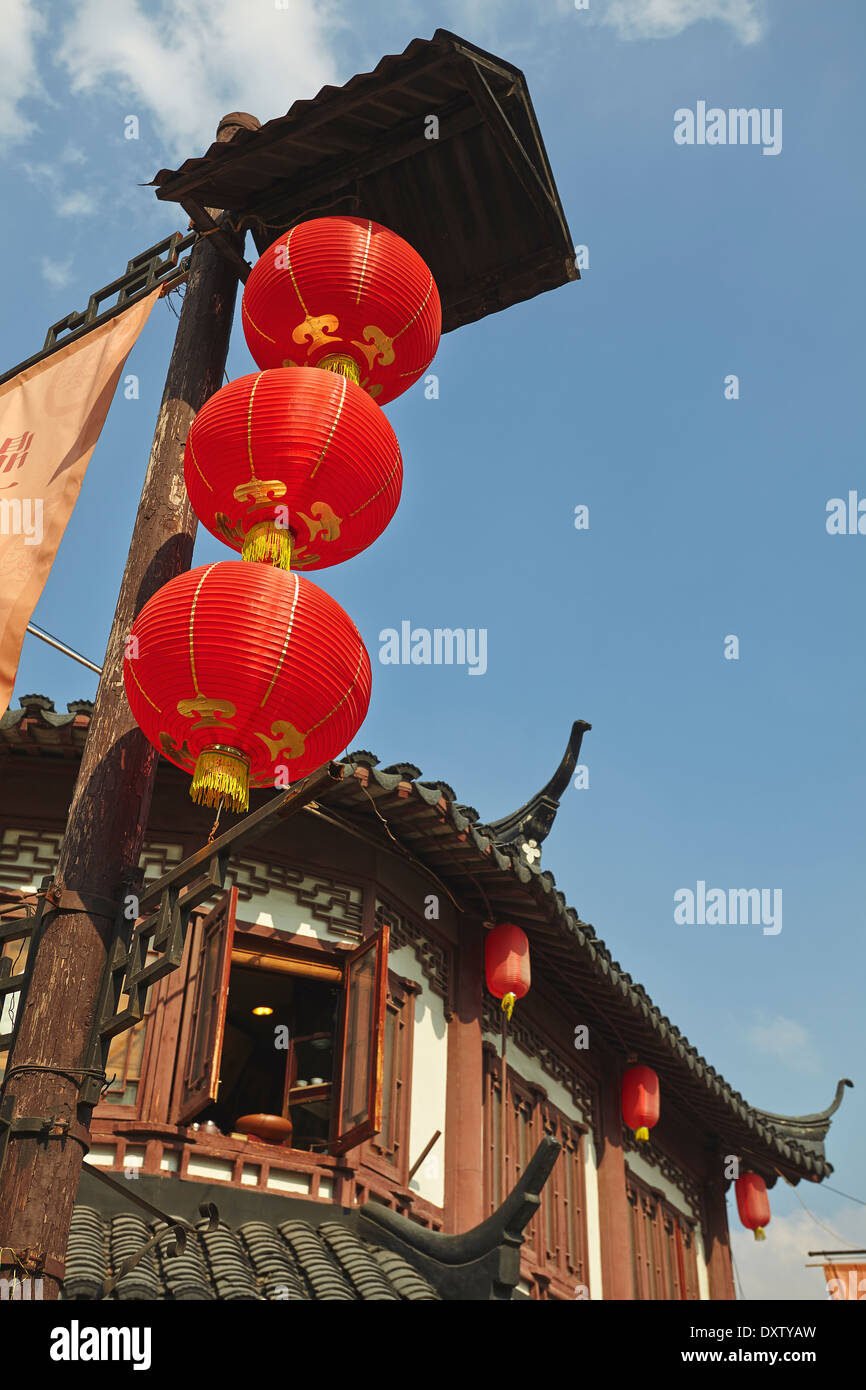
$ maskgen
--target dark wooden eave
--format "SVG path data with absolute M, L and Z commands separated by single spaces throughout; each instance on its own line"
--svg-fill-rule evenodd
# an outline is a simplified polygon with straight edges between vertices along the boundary
M 476 825 L 477 813 L 465 814 L 448 782 L 420 780 L 422 771 L 409 762 L 392 763 L 381 771 L 374 753 L 355 749 L 341 765 L 343 778 L 330 786 L 316 808 L 308 807 L 300 814 L 321 815 L 387 853 L 404 853 L 423 871 L 433 874 L 460 911 L 484 920 L 512 920 L 528 931 L 539 972 L 571 1013 L 579 1000 L 583 1020 L 616 1051 L 632 1050 L 659 1072 L 667 1095 L 702 1128 L 719 1153 L 739 1154 L 773 1186 L 779 1174 L 792 1181 L 825 1179 L 833 1170 L 825 1155 L 824 1140 L 849 1081 L 840 1081 L 834 1102 L 826 1111 L 798 1117 L 782 1116 L 754 1108 L 717 1072 L 612 956 L 610 950 L 557 889 L 553 874 L 530 862 L 516 843 L 499 846 Z M 89 723 L 88 702 L 73 702 L 68 715 L 56 715 L 48 698 L 34 695 L 21 697 L 22 709 L 0 716 L 0 758 L 79 756 Z M 163 761 L 160 772 L 184 785 L 187 776 Z M 250 796 L 254 811 L 269 798 L 261 791 Z
M 178 202 L 205 231 L 211 224 L 199 215 L 206 206 L 222 208 L 251 230 L 260 254 L 288 224 L 326 211 L 369 217 L 403 235 L 428 262 L 439 288 L 446 332 L 581 277 L 574 263 L 574 249 L 522 71 L 445 30 L 438 29 L 431 40 L 414 39 L 401 55 L 384 57 L 372 73 L 357 75 L 340 88 L 325 86 L 314 99 L 294 102 L 288 113 L 235 136 L 231 143 L 213 144 L 202 158 L 187 159 L 177 170 L 160 169 L 153 180 L 159 200 Z M 425 120 L 432 114 L 439 119 L 439 139 L 426 139 Z

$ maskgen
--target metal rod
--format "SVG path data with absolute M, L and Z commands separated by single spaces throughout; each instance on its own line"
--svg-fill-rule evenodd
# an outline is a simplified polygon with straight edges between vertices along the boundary
M 57 639 L 44 632 L 40 632 L 32 623 L 28 623 L 26 631 L 33 635 L 59 651 L 77 661 L 92 671 L 101 675 L 103 669 L 91 662 Z
M 845 1255 L 861 1255 L 866 1256 L 866 1250 L 856 1249 L 849 1249 L 847 1250 L 825 1251 L 811 1251 L 807 1252 L 809 1257 L 827 1257 Z

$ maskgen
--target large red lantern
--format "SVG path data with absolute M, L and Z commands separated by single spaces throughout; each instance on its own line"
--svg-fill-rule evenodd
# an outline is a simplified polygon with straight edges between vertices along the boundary
M 188 436 L 184 464 L 186 486 L 195 514 L 212 533 L 251 560 L 269 560 L 285 568 L 312 569 L 340 563 L 364 550 L 386 528 L 398 505 L 402 483 L 402 463 L 398 441 L 385 415 L 369 396 L 346 377 L 308 368 L 264 371 L 241 377 L 222 387 L 197 413 Z
M 633 1130 L 638 1141 L 648 1141 L 649 1131 L 658 1121 L 660 1113 L 660 1085 L 658 1075 L 650 1068 L 643 1065 L 633 1065 L 624 1072 L 622 1083 L 622 1112 L 626 1125 Z
M 340 753 L 354 737 L 367 712 L 371 686 L 370 660 L 357 629 L 336 601 L 299 574 L 267 566 L 228 561 L 202 566 L 178 575 L 154 594 L 137 616 L 128 639 L 123 676 L 132 713 L 145 735 L 169 760 L 193 775 L 192 799 L 212 806 L 222 799 L 234 810 L 248 809 L 248 787 L 286 786 Z
M 488 933 L 485 943 L 485 967 L 487 987 L 490 993 L 502 1000 L 502 1008 L 510 1021 L 515 1002 L 528 993 L 531 982 L 529 943 L 527 936 L 518 926 L 511 924 L 499 924 Z
M 381 406 L 409 388 L 425 370 L 435 354 L 441 331 L 441 305 L 432 273 L 417 252 L 399 235 L 366 218 L 336 216 L 304 221 L 282 235 L 259 258 L 246 283 L 242 304 L 243 327 L 249 348 L 259 367 L 318 366 L 342 373 L 361 385 Z
M 742 1225 L 753 1232 L 757 1241 L 766 1239 L 764 1228 L 770 1223 L 771 1215 L 768 1195 L 764 1178 L 753 1172 L 744 1172 L 736 1179 L 735 1190 L 738 1212 Z

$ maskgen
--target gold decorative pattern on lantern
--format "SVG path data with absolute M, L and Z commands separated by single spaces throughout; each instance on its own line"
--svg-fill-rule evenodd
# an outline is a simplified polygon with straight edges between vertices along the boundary
M 240 520 L 236 525 L 232 526 L 227 515 L 219 511 L 214 514 L 214 522 L 221 537 L 230 545 L 236 543 L 237 547 L 242 547 L 245 535 L 244 528 Z
M 280 480 L 260 480 L 254 476 L 250 479 L 245 481 L 237 486 L 233 492 L 234 498 L 240 502 L 248 502 L 247 511 L 251 512 L 261 508 L 286 495 L 287 489 L 286 483 Z
M 373 324 L 364 328 L 364 342 L 352 340 L 353 346 L 357 346 L 364 354 L 367 360 L 368 368 L 371 372 L 377 362 L 383 366 L 391 365 L 395 360 L 393 344 L 394 340 Z
M 315 316 L 307 314 L 306 318 L 292 331 L 292 338 L 300 347 L 307 343 L 307 358 L 318 348 L 330 345 L 341 340 L 337 331 L 339 327 L 339 319 L 331 314 Z
M 192 733 L 206 727 L 229 727 L 220 723 L 221 719 L 230 720 L 236 714 L 236 706 L 230 700 L 210 699 L 199 692 L 195 697 L 182 700 L 177 703 L 177 711 L 185 718 L 194 718 L 198 715 L 202 716 L 199 723 L 193 726 Z
M 306 737 L 294 725 L 286 720 L 277 721 L 271 725 L 271 738 L 260 732 L 256 731 L 256 737 L 260 738 L 266 746 L 272 762 L 276 761 L 278 755 L 284 751 L 288 753 L 290 758 L 295 759 L 302 755 L 305 749 Z
M 187 771 L 194 760 L 185 738 L 179 748 L 172 735 L 165 731 L 160 731 L 159 736 L 160 744 L 163 752 L 168 758 L 177 763 L 187 765 Z
M 333 541 L 339 537 L 343 518 L 338 517 L 328 503 L 321 501 L 311 504 L 311 517 L 302 512 L 297 513 L 306 525 L 309 533 L 308 544 L 321 534 L 323 541 Z M 306 544 L 297 548 L 302 553 L 306 548 Z

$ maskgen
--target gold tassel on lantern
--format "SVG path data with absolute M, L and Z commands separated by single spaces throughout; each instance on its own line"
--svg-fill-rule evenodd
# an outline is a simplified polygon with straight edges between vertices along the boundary
M 346 354 L 334 353 L 321 358 L 315 365 L 318 369 L 327 370 L 344 376 L 356 384 L 360 384 L 360 369 L 355 359 Z
M 279 526 L 273 518 L 253 524 L 245 536 L 241 553 L 243 561 L 266 563 L 285 570 L 290 570 L 292 557 L 291 534 L 287 527 Z
M 516 1002 L 516 995 L 512 992 L 508 992 L 502 998 L 501 1003 L 501 1007 L 509 1022 L 510 1022 Z
M 761 1227 L 756 1227 L 754 1233 L 756 1241 L 761 1241 L 766 1240 L 766 1235 L 764 1229 Z
M 642 1126 L 635 1131 L 635 1138 L 637 1141 L 644 1142 L 649 1141 L 650 1135 L 648 1127 Z
M 191 798 L 195 803 L 210 806 L 217 805 L 221 798 L 232 811 L 247 812 L 249 804 L 249 763 L 246 757 L 236 749 L 217 745 L 201 752 L 197 759 L 190 791 Z

